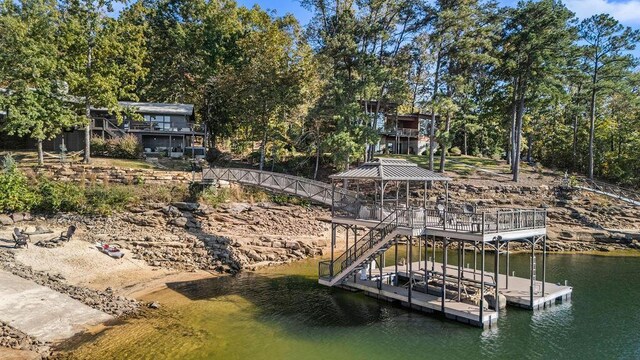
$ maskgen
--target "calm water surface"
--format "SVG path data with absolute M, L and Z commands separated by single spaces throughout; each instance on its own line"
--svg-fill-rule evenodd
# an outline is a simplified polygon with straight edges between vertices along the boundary
M 382 303 L 361 294 L 323 287 L 317 284 L 317 261 L 311 261 L 270 269 L 257 274 L 243 274 L 239 276 L 171 284 L 170 288 L 151 295 L 148 300 L 158 300 L 164 306 L 155 315 L 113 327 L 72 350 L 74 357 L 90 359 L 411 359 L 438 358 L 463 359 L 495 358 L 502 359 L 640 359 L 640 258 L 622 258 L 579 255 L 549 255 L 547 267 L 547 279 L 551 282 L 562 282 L 566 279 L 574 286 L 573 301 L 535 312 L 509 307 L 501 313 L 497 329 L 483 330 Z M 512 268 L 518 274 L 528 274 L 529 258 L 525 255 L 512 255 Z M 472 261 L 472 255 L 465 262 Z

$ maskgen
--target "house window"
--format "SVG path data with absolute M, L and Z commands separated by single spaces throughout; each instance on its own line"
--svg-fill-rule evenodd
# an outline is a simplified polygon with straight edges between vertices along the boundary
M 145 122 L 149 122 L 152 124 L 152 128 L 155 130 L 163 130 L 167 131 L 171 130 L 171 118 L 170 116 L 158 115 L 144 115 L 144 118 Z

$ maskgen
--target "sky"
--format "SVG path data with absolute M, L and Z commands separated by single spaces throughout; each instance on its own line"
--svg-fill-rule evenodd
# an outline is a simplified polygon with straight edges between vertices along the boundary
M 623 24 L 637 29 L 640 28 L 640 0 L 564 0 L 565 5 L 581 19 L 589 17 L 594 14 L 607 13 L 611 15 Z M 310 19 L 312 14 L 301 6 L 299 0 L 237 0 L 240 5 L 251 7 L 256 4 L 265 9 L 275 10 L 277 15 L 282 15 L 290 13 L 297 17 L 302 24 L 307 24 Z M 518 0 L 497 0 L 503 5 L 509 5 L 514 6 Z

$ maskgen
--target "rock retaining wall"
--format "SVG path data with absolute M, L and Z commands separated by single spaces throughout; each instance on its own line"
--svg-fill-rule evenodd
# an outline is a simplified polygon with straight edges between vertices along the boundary
M 145 169 L 138 169 L 111 167 L 102 167 L 78 164 L 73 164 L 51 165 L 50 164 L 32 168 L 25 168 L 24 171 L 32 171 L 36 174 L 42 174 L 55 180 L 94 183 L 146 184 L 158 184 L 170 182 L 177 183 L 189 183 L 193 177 L 192 173 L 183 171 L 169 171 Z

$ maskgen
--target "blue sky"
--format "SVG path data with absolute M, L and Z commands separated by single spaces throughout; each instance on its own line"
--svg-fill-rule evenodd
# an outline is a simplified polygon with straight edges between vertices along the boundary
M 565 4 L 570 10 L 574 12 L 579 19 L 584 19 L 596 14 L 607 13 L 611 15 L 624 25 L 629 26 L 635 29 L 640 29 L 640 0 L 563 0 Z M 271 10 L 280 16 L 289 13 L 293 14 L 303 25 L 307 24 L 313 15 L 300 5 L 300 0 L 236 0 L 239 4 L 250 8 L 256 4 L 262 8 Z M 519 0 L 498 0 L 501 5 L 506 6 L 515 6 Z M 635 57 L 640 57 L 640 43 L 632 53 Z
M 575 13 L 580 18 L 585 18 L 598 13 L 609 13 L 623 24 L 636 28 L 640 28 L 640 0 L 563 0 L 567 7 Z M 306 24 L 311 17 L 311 13 L 302 7 L 298 0 L 237 0 L 240 5 L 251 7 L 257 3 L 261 8 L 275 10 L 278 15 L 282 15 L 289 13 L 295 15 L 302 24 Z M 518 0 L 498 0 L 503 5 L 515 5 Z

